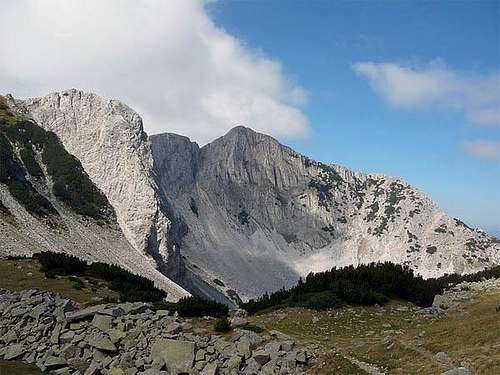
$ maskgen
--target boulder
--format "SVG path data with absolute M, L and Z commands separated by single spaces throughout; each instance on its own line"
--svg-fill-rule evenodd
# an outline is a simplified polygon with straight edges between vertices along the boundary
M 66 367 L 67 367 L 67 362 L 64 358 L 52 356 L 48 356 L 44 362 L 43 364 L 44 364 L 45 371 L 51 371 Z
M 105 305 L 100 305 L 92 306 L 79 310 L 66 313 L 66 319 L 68 322 L 72 322 L 80 320 L 89 319 L 93 318 L 96 314 L 107 315 L 114 317 L 118 317 L 125 314 L 125 312 L 122 308 L 108 305 L 104 304 Z
M 238 309 L 234 311 L 230 320 L 231 325 L 234 326 L 239 326 L 246 325 L 248 322 L 248 314 L 245 310 L 241 309 Z
M 255 351 L 253 354 L 252 359 L 256 362 L 261 366 L 265 365 L 270 359 L 270 354 L 262 350 L 258 350 L 260 351 Z
M 115 345 L 109 338 L 109 337 L 102 335 L 91 335 L 86 337 L 85 336 L 85 341 L 91 346 L 104 351 L 109 351 L 113 352 L 117 350 L 116 346 Z
M 4 355 L 4 359 L 6 360 L 10 360 L 18 358 L 26 352 L 22 345 L 18 344 L 14 344 L 7 347 Z
M 218 367 L 217 363 L 211 362 L 206 365 L 201 372 L 201 374 L 199 375 L 217 375 L 218 373 Z
M 169 334 L 175 334 L 181 332 L 183 328 L 181 323 L 176 322 L 172 322 L 165 327 L 164 331 Z
M 112 326 L 113 317 L 109 315 L 96 314 L 94 316 L 91 324 L 95 327 L 104 332 L 107 332 Z
M 165 339 L 160 339 L 155 342 L 151 350 L 151 356 L 153 361 L 164 360 L 169 371 L 176 374 L 181 373 L 189 372 L 193 367 L 195 352 L 195 343 L 188 341 L 181 341 Z

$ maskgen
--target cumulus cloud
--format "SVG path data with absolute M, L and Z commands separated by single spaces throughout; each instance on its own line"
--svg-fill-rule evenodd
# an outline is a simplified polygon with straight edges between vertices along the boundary
M 207 1 L 185 0 L 43 0 L 7 0 L 2 2 L 0 17 L 0 33 L 3 37 L 0 61 L 0 89 L 2 93 L 11 92 L 17 96 L 43 95 L 49 92 L 75 87 L 122 100 L 138 111 L 143 117 L 146 130 L 151 133 L 167 131 L 185 134 L 202 143 L 206 142 L 222 134 L 235 125 L 242 124 L 279 137 L 303 137 L 310 131 L 309 123 L 302 110 L 307 101 L 307 95 L 302 89 L 288 79 L 280 63 L 246 46 L 239 40 L 216 25 L 207 13 Z
M 428 106 L 435 106 L 440 108 L 451 109 L 463 113 L 469 121 L 477 125 L 492 126 L 500 126 L 500 73 L 495 73 L 483 75 L 473 74 L 468 74 L 454 70 L 440 63 L 432 63 L 422 67 L 409 67 L 394 63 L 359 62 L 353 65 L 354 71 L 360 76 L 367 79 L 371 87 L 394 107 L 416 109 Z
M 483 159 L 495 161 L 500 161 L 500 142 L 498 142 L 487 140 L 476 140 L 467 142 L 462 146 L 465 152 L 472 156 L 477 157 Z

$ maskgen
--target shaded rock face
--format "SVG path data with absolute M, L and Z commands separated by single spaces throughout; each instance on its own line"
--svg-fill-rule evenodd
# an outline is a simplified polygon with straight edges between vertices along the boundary
M 169 133 L 150 136 L 157 184 L 172 206 L 176 221 L 182 222 L 184 235 L 177 239 L 190 265 L 207 280 L 216 280 L 217 287 L 230 293 L 234 290 L 245 299 L 295 283 L 299 277 L 313 271 L 321 271 L 336 266 L 384 261 L 408 265 L 426 278 L 454 272 L 463 273 L 477 271 L 500 261 L 500 243 L 480 230 L 471 229 L 458 220 L 449 218 L 424 195 L 400 179 L 387 176 L 355 173 L 336 165 L 328 165 L 311 160 L 280 144 L 272 138 L 243 127 L 237 127 L 224 136 L 201 148 L 185 137 Z

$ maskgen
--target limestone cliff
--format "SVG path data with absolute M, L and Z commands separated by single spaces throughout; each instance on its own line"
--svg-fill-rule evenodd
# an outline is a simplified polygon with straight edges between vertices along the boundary
M 153 135 L 151 139 L 157 179 L 160 189 L 169 192 L 169 200 L 186 227 L 181 248 L 184 255 L 223 289 L 237 291 L 244 299 L 294 283 L 299 276 L 337 266 L 382 261 L 406 264 L 427 278 L 454 272 L 463 273 L 475 271 L 500 262 L 500 242 L 482 231 L 471 229 L 459 220 L 448 217 L 424 195 L 400 179 L 394 177 L 354 173 L 340 166 L 320 163 L 299 154 L 270 137 L 243 127 L 236 127 L 224 136 L 201 148 L 184 137 L 173 134 Z

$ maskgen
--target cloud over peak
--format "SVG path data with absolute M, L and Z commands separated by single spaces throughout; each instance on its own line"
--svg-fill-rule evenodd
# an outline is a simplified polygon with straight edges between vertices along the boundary
M 410 109 L 418 109 L 431 106 L 460 112 L 464 114 L 468 121 L 478 125 L 491 126 L 500 126 L 500 73 L 495 73 L 483 75 L 475 74 L 466 74 L 452 69 L 440 63 L 432 63 L 422 67 L 410 67 L 391 62 L 380 63 L 370 62 L 359 62 L 353 65 L 354 71 L 360 76 L 367 79 L 372 89 L 380 95 L 390 104 L 395 107 Z
M 3 39 L 0 63 L 0 90 L 20 96 L 42 95 L 49 92 L 74 87 L 90 91 L 126 102 L 143 116 L 146 130 L 152 133 L 164 131 L 176 132 L 187 135 L 200 143 L 204 143 L 224 133 L 236 124 L 245 124 L 257 130 L 281 137 L 304 137 L 310 130 L 308 120 L 302 111 L 307 99 L 306 92 L 287 78 L 280 63 L 246 47 L 239 40 L 215 25 L 205 8 L 207 2 L 192 0 L 87 0 L 83 1 L 47 0 L 42 2 L 25 0 L 8 0 L 2 4 L 0 16 L 0 34 L 11 36 Z

